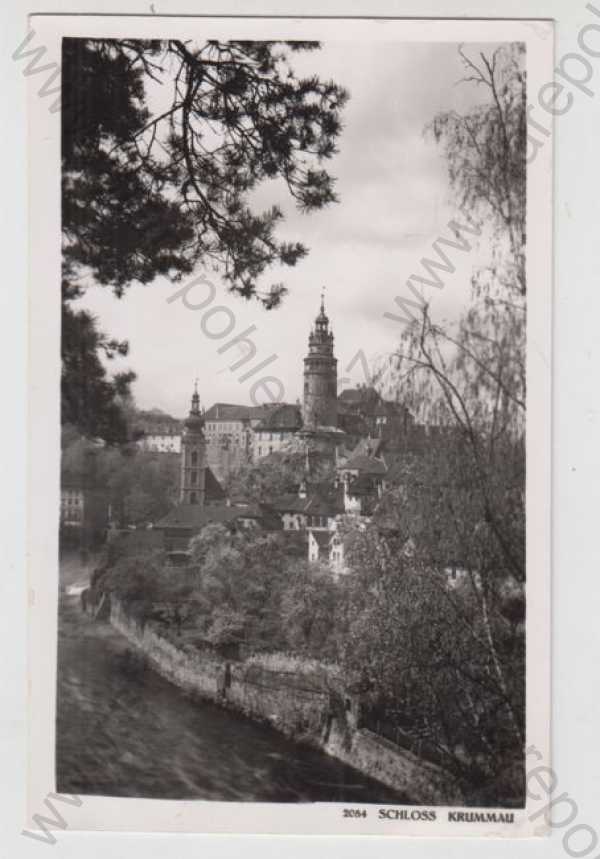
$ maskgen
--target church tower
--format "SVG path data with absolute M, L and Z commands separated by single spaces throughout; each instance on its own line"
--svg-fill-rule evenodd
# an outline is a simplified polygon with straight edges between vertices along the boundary
M 200 409 L 200 403 L 196 383 L 194 388 L 189 415 L 185 421 L 181 444 L 180 500 L 181 504 L 195 504 L 204 507 L 205 497 L 206 455 L 206 441 L 204 435 L 204 419 Z
M 337 427 L 337 360 L 334 356 L 333 349 L 334 339 L 333 334 L 329 329 L 329 320 L 325 312 L 324 297 L 322 293 L 320 312 L 316 318 L 314 326 L 309 336 L 309 351 L 304 360 L 304 390 L 302 410 L 304 429 L 333 428 Z

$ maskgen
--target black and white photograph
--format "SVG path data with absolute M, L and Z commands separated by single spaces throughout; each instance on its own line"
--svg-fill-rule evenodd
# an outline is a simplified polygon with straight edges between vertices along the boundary
M 264 28 L 179 22 L 179 27 L 130 23 L 122 36 L 100 26 L 61 36 L 61 86 L 54 99 L 31 96 L 60 136 L 60 276 L 50 266 L 43 289 L 59 323 L 60 365 L 46 389 L 56 403 L 57 426 L 46 445 L 56 459 L 46 530 L 56 553 L 55 599 L 44 656 L 54 662 L 50 748 L 55 791 L 87 803 L 104 798 L 195 803 L 208 818 L 220 803 L 243 804 L 249 829 L 254 805 L 322 810 L 341 831 L 433 831 L 436 822 L 465 834 L 524 834 L 528 742 L 547 752 L 543 590 L 550 572 L 534 560 L 544 540 L 544 396 L 532 381 L 529 346 L 532 304 L 549 306 L 550 223 L 545 189 L 537 218 L 531 219 L 530 172 L 552 162 L 550 144 L 528 140 L 527 115 L 531 39 L 506 22 L 478 30 L 453 22 L 446 37 L 426 22 L 373 38 L 355 26 L 344 39 L 330 26 Z M 538 460 L 531 452 L 530 411 L 539 409 Z M 534 633 L 538 675 L 528 670 Z M 537 355 L 547 348 L 542 317 Z M 35 347 L 52 352 L 45 334 Z M 539 490 L 535 521 L 529 511 Z

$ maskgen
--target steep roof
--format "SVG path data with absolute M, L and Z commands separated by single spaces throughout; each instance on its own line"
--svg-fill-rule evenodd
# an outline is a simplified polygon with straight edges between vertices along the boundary
M 224 504 L 212 505 L 207 507 L 196 504 L 181 503 L 154 525 L 155 529 L 165 529 L 169 528 L 191 530 L 198 530 L 210 523 L 228 523 L 239 517 L 241 509 L 230 507 Z
M 301 498 L 297 493 L 290 493 L 282 495 L 269 502 L 269 506 L 280 514 L 285 513 L 304 513 L 308 515 L 324 515 L 333 516 L 343 511 L 343 491 L 330 486 L 325 482 L 315 482 L 307 486 L 307 497 Z
M 304 530 L 287 529 L 279 531 L 279 539 L 284 546 L 286 554 L 304 558 L 306 556 L 307 544 L 307 536 Z
M 360 474 L 351 481 L 349 486 L 348 491 L 351 496 L 359 496 L 372 495 L 375 491 L 375 487 L 372 479 L 368 474 L 363 473 Z
M 377 417 L 382 416 L 398 417 L 410 414 L 409 409 L 404 405 L 396 401 L 385 400 L 381 399 L 373 409 L 372 414 Z
M 320 550 L 328 548 L 332 535 L 329 531 L 322 531 L 310 530 L 309 532 L 318 545 Z
M 269 410 L 258 425 L 255 428 L 256 431 L 274 431 L 285 430 L 294 431 L 300 429 L 302 425 L 301 410 L 299 406 L 294 404 L 281 404 Z
M 394 400 L 386 400 L 372 387 L 360 387 L 343 390 L 338 398 L 339 412 L 339 417 L 347 423 L 349 427 L 352 426 L 352 416 L 366 418 L 370 420 L 382 417 L 410 420 L 411 414 L 409 410 L 404 404 Z
M 379 457 L 385 446 L 381 438 L 366 437 L 359 440 L 355 447 L 351 452 L 349 458 L 359 455 L 365 455 L 368 457 Z
M 377 402 L 380 400 L 380 396 L 374 387 L 365 387 L 349 388 L 342 391 L 338 398 L 341 403 L 351 405 L 364 404 L 370 402 Z
M 310 500 L 306 498 L 300 498 L 296 493 L 289 493 L 278 497 L 269 502 L 270 506 L 279 513 L 297 513 L 304 512 Z
M 362 415 L 353 411 L 340 411 L 338 414 L 338 426 L 348 434 L 358 436 L 367 434 L 369 430 L 368 424 Z
M 226 403 L 215 403 L 205 412 L 204 417 L 205 421 L 222 421 L 249 420 L 254 407 L 250 406 Z
M 258 406 L 252 407 L 251 412 L 251 421 L 259 421 L 263 419 L 267 416 L 276 408 L 281 404 L 278 403 L 266 403 Z
M 305 510 L 308 515 L 333 516 L 344 511 L 342 491 L 333 491 L 323 496 L 315 495 L 310 498 Z
M 259 503 L 252 503 L 246 505 L 230 506 L 226 504 L 213 504 L 205 507 L 195 504 L 180 504 L 172 510 L 155 525 L 155 529 L 167 529 L 200 530 L 207 524 L 216 523 L 227 524 L 239 519 L 254 519 L 268 529 L 278 529 L 279 523 L 275 518 L 273 513 Z
M 146 435 L 171 435 L 181 433 L 182 425 L 182 421 L 158 409 L 152 409 L 148 411 L 139 411 L 135 414 L 134 423 L 136 430 L 143 432 Z
M 205 467 L 205 499 L 208 501 L 218 501 L 225 500 L 226 494 L 220 483 L 212 471 L 210 467 Z
M 384 462 L 371 456 L 359 453 L 349 458 L 341 467 L 342 470 L 355 470 L 364 474 L 385 474 L 386 470 L 386 466 Z
M 392 453 L 385 452 L 383 456 L 385 462 L 387 466 L 386 481 L 393 483 L 403 481 L 412 476 L 416 466 L 417 460 L 413 452 Z
M 138 555 L 142 552 L 150 550 L 159 550 L 163 548 L 163 537 L 162 533 L 158 532 L 153 528 L 149 529 L 122 530 L 111 536 L 108 544 L 110 553 L 112 547 L 116 548 L 119 555 L 133 556 Z

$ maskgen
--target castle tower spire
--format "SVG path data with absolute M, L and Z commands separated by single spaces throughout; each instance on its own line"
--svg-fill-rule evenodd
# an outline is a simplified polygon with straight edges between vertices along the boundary
M 334 337 L 329 328 L 329 319 L 325 311 L 324 288 L 321 293 L 320 311 L 315 320 L 314 326 L 309 336 L 308 353 L 304 360 L 304 377 L 303 422 L 305 429 L 315 429 L 319 427 L 337 427 L 337 360 L 333 353 Z

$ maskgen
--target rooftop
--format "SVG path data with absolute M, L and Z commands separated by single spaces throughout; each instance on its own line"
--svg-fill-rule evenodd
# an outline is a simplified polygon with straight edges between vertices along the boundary
M 196 504 L 180 504 L 154 525 L 156 529 L 164 529 L 171 528 L 191 530 L 199 530 L 209 523 L 228 523 L 240 516 L 240 508 L 235 508 L 222 504 L 211 505 L 206 507 Z
M 253 411 L 255 411 L 255 407 L 251 406 L 226 403 L 215 403 L 204 414 L 205 421 L 237 421 L 250 420 Z
M 301 410 L 299 406 L 294 404 L 280 404 L 268 410 L 268 411 L 261 421 L 255 428 L 256 431 L 272 431 L 287 430 L 294 431 L 300 429 L 302 425 Z
M 205 499 L 208 501 L 224 500 L 226 497 L 226 493 L 218 480 L 210 468 L 211 467 L 205 467 Z
M 180 434 L 182 427 L 182 421 L 158 409 L 152 409 L 148 411 L 138 411 L 135 416 L 134 420 L 135 428 L 147 435 L 169 435 Z
M 266 528 L 279 529 L 279 522 L 274 520 L 274 515 L 257 502 L 245 505 L 231 506 L 224 504 L 213 504 L 205 507 L 195 504 L 180 504 L 172 510 L 155 525 L 155 529 L 177 529 L 199 531 L 206 525 L 216 523 L 227 524 L 239 519 L 253 519 L 262 523 Z
M 368 402 L 372 402 L 376 403 L 380 401 L 380 395 L 374 387 L 359 387 L 353 388 L 349 388 L 342 391 L 339 396 L 339 401 L 342 403 L 351 405 L 360 404 Z
M 381 460 L 369 455 L 359 453 L 351 456 L 340 468 L 343 470 L 355 470 L 365 474 L 385 474 L 387 470 L 385 463 Z
M 330 532 L 324 531 L 316 531 L 310 530 L 309 532 L 314 540 L 316 541 L 320 549 L 324 549 L 327 548 L 331 539 L 332 535 Z
M 272 508 L 280 513 L 297 513 L 304 512 L 309 503 L 309 498 L 301 498 L 295 493 L 290 493 L 274 499 L 274 500 L 269 503 Z

